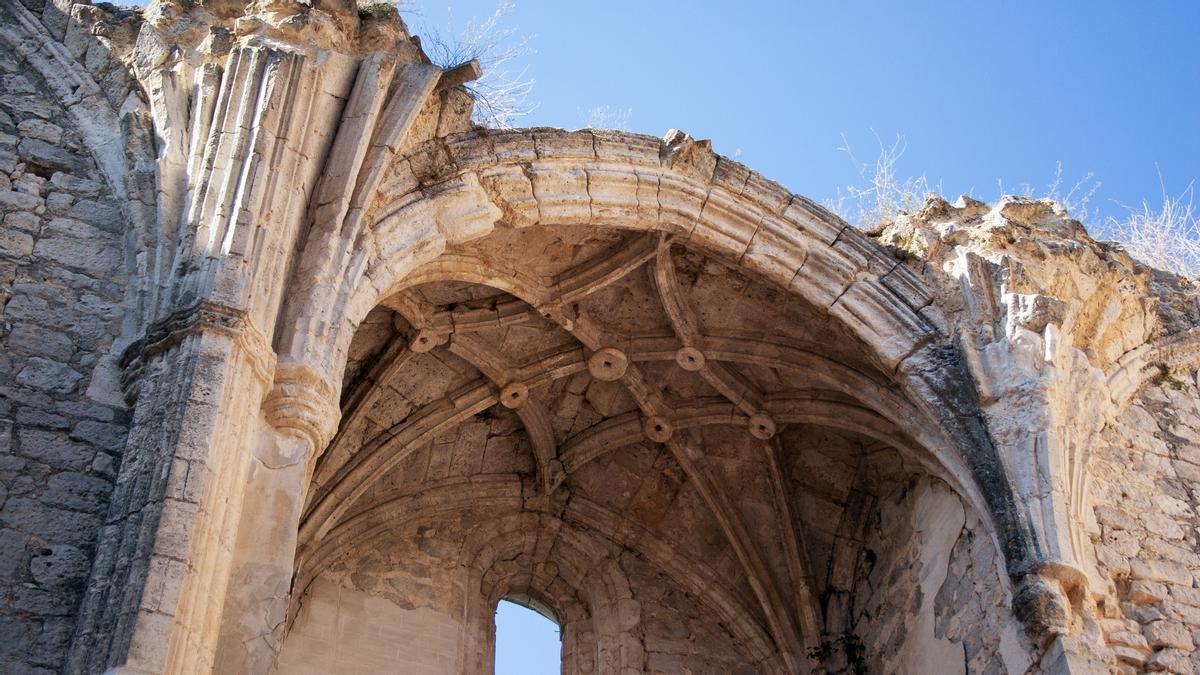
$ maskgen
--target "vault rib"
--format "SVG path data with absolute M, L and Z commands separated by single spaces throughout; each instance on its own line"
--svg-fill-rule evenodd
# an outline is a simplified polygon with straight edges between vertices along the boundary
M 515 410 L 523 424 L 532 446 L 540 485 L 546 494 L 557 484 L 555 476 L 561 473 L 561 466 L 556 458 L 556 444 L 549 417 L 543 404 L 521 383 L 524 393 L 513 392 L 512 396 L 520 401 L 506 401 L 504 388 L 519 379 L 501 354 L 483 341 L 467 335 L 471 329 L 502 326 L 498 309 L 469 310 L 465 312 L 454 310 L 441 310 L 431 307 L 408 290 L 396 295 L 401 299 L 394 307 L 411 323 L 423 331 L 432 330 L 440 335 L 439 327 L 450 324 L 448 350 L 477 369 L 501 390 L 501 403 Z M 529 310 L 518 308 L 503 315 L 532 320 Z M 469 315 L 478 318 L 474 323 L 462 321 L 471 328 L 461 329 L 460 322 L 454 318 Z M 503 304 L 509 306 L 516 304 L 527 307 L 518 301 Z M 438 322 L 438 316 L 446 317 L 446 321 Z M 498 317 L 493 321 L 488 321 L 491 315 Z
M 744 525 L 732 510 L 725 495 L 711 480 L 709 476 L 686 456 L 677 441 L 668 440 L 668 445 L 716 519 L 725 537 L 731 544 L 757 598 L 776 644 L 791 671 L 799 673 L 800 663 L 792 648 L 805 645 L 761 557 L 746 535 Z M 635 363 L 629 363 L 619 379 L 627 387 L 648 420 L 671 419 L 675 414 L 664 402 L 660 389 L 649 384 Z M 590 351 L 596 352 L 612 343 L 604 340 L 605 331 L 582 315 L 572 316 L 562 314 L 564 307 L 554 302 L 552 311 L 543 311 L 543 317 L 558 322 L 563 329 L 576 336 Z
M 772 362 L 801 373 L 812 359 L 847 367 L 809 352 L 797 363 L 784 364 L 795 348 L 772 344 L 755 335 L 717 335 L 711 341 L 700 330 L 679 286 L 667 238 L 639 237 L 562 274 L 549 286 L 530 275 L 500 269 L 469 254 L 457 253 L 441 264 L 446 272 L 471 267 L 470 280 L 506 291 L 519 300 L 483 310 L 424 311 L 412 298 L 404 302 L 425 317 L 432 329 L 452 336 L 448 349 L 478 367 L 496 386 L 519 380 L 528 388 L 531 377 L 545 380 L 586 367 L 599 379 L 610 379 L 595 369 L 591 356 L 611 353 L 625 363 L 611 375 L 628 389 L 641 410 L 605 421 L 566 443 L 556 458 L 553 435 L 545 448 L 535 448 L 543 490 L 549 492 L 561 485 L 569 473 L 607 452 L 651 434 L 642 423 L 649 418 L 666 421 L 665 443 L 704 502 L 747 579 L 766 626 L 789 670 L 801 669 L 805 639 L 815 639 L 820 633 L 820 616 L 803 552 L 802 535 L 796 531 L 777 444 L 763 443 L 772 492 L 771 499 L 788 571 L 776 574 L 711 469 L 704 466 L 694 437 L 700 427 L 714 424 L 743 426 L 755 416 L 820 424 L 854 430 L 867 429 L 874 438 L 903 435 L 891 422 L 867 407 L 795 394 L 769 400 L 721 362 Z M 653 257 L 656 261 L 652 276 L 674 337 L 633 337 L 613 333 L 582 311 L 576 301 L 624 277 Z M 541 369 L 541 362 L 517 369 L 505 363 L 488 345 L 464 334 L 469 326 L 500 327 L 504 316 L 520 322 L 531 318 L 520 302 L 534 306 L 541 316 L 577 339 L 584 349 L 561 350 L 554 355 L 555 375 Z M 639 361 L 678 359 L 678 344 L 697 350 L 702 358 L 701 376 L 724 398 L 673 408 L 665 402 L 661 387 L 650 381 L 637 365 Z M 351 471 L 366 484 L 372 480 L 361 467 L 392 463 L 403 453 L 374 449 L 391 456 L 360 461 Z M 840 381 L 837 390 L 856 399 L 865 391 Z M 323 533 L 336 526 L 340 515 L 334 512 L 321 527 Z M 428 271 L 418 271 L 416 278 L 432 282 Z M 527 430 L 535 426 L 523 417 Z M 366 489 L 351 486 L 351 493 Z M 877 384 L 867 390 L 887 388 Z
M 761 606 L 762 611 L 779 652 L 792 672 L 800 672 L 800 663 L 795 647 L 805 647 L 804 636 L 798 632 L 781 594 L 775 584 L 760 551 L 755 547 L 744 524 L 725 493 L 705 468 L 694 460 L 704 453 L 695 448 L 693 440 L 681 440 L 687 434 L 676 434 L 666 442 L 676 460 L 702 497 L 733 549 Z
M 542 402 L 530 390 L 514 410 L 521 420 L 532 446 L 540 485 L 543 492 L 547 494 L 560 483 L 555 477 L 562 473 L 561 464 L 557 459 L 556 443 L 549 417 Z M 512 369 L 505 363 L 501 355 L 482 341 L 469 336 L 455 333 L 448 345 L 448 350 L 476 367 L 498 387 L 504 387 L 514 381 Z M 512 407 L 502 399 L 500 403 Z
M 653 275 L 663 309 L 680 342 L 687 348 L 704 352 L 706 341 L 691 310 L 682 296 L 670 250 L 671 240 L 664 236 L 659 241 Z M 762 395 L 750 384 L 722 364 L 702 358 L 696 365 L 699 373 L 706 382 L 750 417 L 762 413 Z
M 814 580 L 803 534 L 798 520 L 793 517 L 791 501 L 782 464 L 782 449 L 780 439 L 776 436 L 761 442 L 770 478 L 773 498 L 783 540 L 795 607 L 803 635 L 816 636 L 821 634 L 822 619 L 819 601 L 814 589 Z
M 656 238 L 653 234 L 635 237 L 629 244 L 617 247 L 594 260 L 576 267 L 557 277 L 554 286 L 550 289 L 550 296 L 564 304 L 576 302 L 618 281 L 643 265 L 656 255 Z
M 726 496 L 682 451 L 677 442 L 671 442 L 668 446 L 700 490 L 701 496 L 734 549 L 762 609 L 776 643 L 792 671 L 800 671 L 795 651 L 804 645 L 761 556 L 749 541 L 742 523 L 732 511 Z M 594 353 L 611 344 L 605 340 L 606 331 L 582 315 L 576 316 L 555 298 L 547 297 L 546 289 L 534 288 L 521 289 L 511 282 L 510 293 L 528 300 L 540 297 L 549 299 L 539 309 L 544 317 L 558 324 Z M 636 364 L 630 363 L 619 377 L 647 418 L 671 419 L 673 411 L 665 404 L 659 389 L 650 385 Z
M 346 464 L 336 468 L 333 476 L 320 487 L 300 526 L 299 539 L 304 550 L 319 540 L 372 484 L 372 478 L 384 474 L 402 460 L 411 450 L 447 426 L 456 425 L 496 403 L 496 392 L 490 382 L 481 379 L 468 384 L 443 398 L 418 410 L 414 415 L 377 436 L 350 459 Z M 394 446 L 400 450 L 389 454 L 385 452 Z

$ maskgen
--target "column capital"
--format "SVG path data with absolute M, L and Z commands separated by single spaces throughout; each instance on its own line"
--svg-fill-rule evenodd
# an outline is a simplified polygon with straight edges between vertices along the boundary
M 1044 646 L 1059 637 L 1070 637 L 1079 625 L 1080 614 L 1086 612 L 1089 586 L 1087 574 L 1077 566 L 1060 560 L 1040 560 L 1027 565 L 1014 576 L 1013 609 L 1015 615 L 1022 621 L 1031 639 L 1037 644 Z
M 340 408 L 338 404 L 338 393 L 325 376 L 306 363 L 279 363 L 275 370 L 274 385 L 263 404 L 263 410 L 269 424 L 282 431 L 306 438 L 311 444 L 311 453 L 321 452 L 335 434 L 340 417 Z
M 123 352 L 120 359 L 122 389 L 127 401 L 131 403 L 137 398 L 139 385 L 147 365 L 190 337 L 208 334 L 223 335 L 245 352 L 256 376 L 264 383 L 272 382 L 275 365 L 275 356 L 270 343 L 249 318 L 245 310 L 205 300 L 174 311 L 150 325 L 142 337 L 130 344 Z

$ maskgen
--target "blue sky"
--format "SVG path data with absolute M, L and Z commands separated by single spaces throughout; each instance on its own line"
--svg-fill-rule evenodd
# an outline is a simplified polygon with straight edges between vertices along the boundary
M 1110 216 L 1161 194 L 1156 163 L 1170 192 L 1179 194 L 1200 171 L 1200 2 L 1091 2 L 697 2 L 516 0 L 505 21 L 532 38 L 534 52 L 516 63 L 536 82 L 531 99 L 539 105 L 522 126 L 585 127 L 593 107 L 629 112 L 626 129 L 659 135 L 674 126 L 700 138 L 711 138 L 717 150 L 818 201 L 832 200 L 845 185 L 858 182 L 857 166 L 840 149 L 843 135 L 861 161 L 873 161 L 879 152 L 875 134 L 889 144 L 902 134 L 908 147 L 897 168 L 901 174 L 923 174 L 951 198 L 963 192 L 991 200 L 999 194 L 998 179 L 1010 193 L 1026 182 L 1043 192 L 1061 160 L 1068 184 L 1091 172 L 1102 184 L 1091 206 Z M 404 16 L 415 33 L 430 24 L 446 29 L 447 1 L 409 0 Z M 454 0 L 452 21 L 458 26 L 494 11 L 496 0 Z
M 501 601 L 497 607 L 496 620 L 497 633 L 496 642 L 495 675 L 558 675 L 560 668 L 561 643 L 557 625 L 534 611 L 507 601 Z

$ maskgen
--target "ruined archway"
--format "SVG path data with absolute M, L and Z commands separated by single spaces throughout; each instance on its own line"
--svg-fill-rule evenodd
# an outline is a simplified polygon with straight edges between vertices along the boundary
M 469 134 L 454 142 L 464 157 L 527 144 L 538 158 L 476 166 L 441 156 L 458 173 L 427 178 L 405 196 L 389 184 L 358 218 L 365 224 L 340 264 L 323 261 L 332 278 L 311 302 L 291 308 L 301 323 L 286 339 L 296 351 L 289 368 L 314 370 L 349 355 L 341 377 L 309 376 L 342 382 L 341 423 L 330 445 L 315 456 L 299 533 L 297 595 L 333 567 L 344 568 L 354 547 L 380 538 L 400 512 L 453 539 L 443 514 L 481 508 L 482 494 L 454 506 L 422 494 L 506 485 L 508 492 L 484 510 L 560 518 L 565 528 L 593 534 L 592 548 L 620 545 L 726 626 L 738 662 L 773 671 L 801 672 L 831 635 L 849 634 L 858 621 L 832 605 L 849 603 L 855 572 L 829 573 L 836 547 L 841 566 L 857 567 L 862 548 L 825 542 L 819 552 L 807 548 L 791 466 L 798 460 L 789 436 L 828 433 L 857 452 L 850 465 L 886 450 L 903 458 L 894 482 L 929 475 L 974 514 L 976 535 L 993 547 L 998 541 L 987 503 L 951 431 L 934 415 L 944 391 L 917 398 L 901 364 L 910 358 L 928 364 L 938 331 L 891 289 L 903 278 L 911 299 L 921 297 L 919 283 L 862 237 L 802 198 L 778 199 L 773 213 L 748 186 L 766 183 L 682 136 L 662 140 L 590 133 Z M 649 491 L 638 508 L 606 492 L 600 475 L 626 461 L 674 497 Z M 485 448 L 515 434 L 519 439 L 517 458 L 483 471 Z M 635 615 L 624 628 L 640 660 L 682 657 L 648 652 Z M 446 152 L 441 142 L 392 161 L 400 177 L 426 152 Z M 642 162 L 620 163 L 599 154 L 601 145 L 622 148 L 624 160 L 640 145 Z M 712 158 L 707 188 L 695 177 L 704 157 Z M 494 438 L 480 418 L 509 420 Z M 688 534 L 660 529 L 672 520 L 692 526 Z M 840 513 L 853 486 L 847 482 L 835 500 Z M 717 179 L 737 173 L 740 195 Z M 531 565 L 557 564 L 548 548 Z M 315 336 L 305 326 L 344 326 Z M 633 594 L 655 592 L 640 578 Z M 602 671 L 631 665 L 619 660 L 602 664 Z M 467 648 L 459 666 L 479 656 Z
M 1080 659 L 1078 636 L 1098 634 L 1093 596 L 1155 598 L 1121 577 L 1112 593 L 1089 552 L 1088 446 L 1139 388 L 1195 361 L 1195 333 L 1184 301 L 1160 324 L 1138 300 L 1121 309 L 1143 328 L 1111 341 L 1096 328 L 1097 312 L 1073 325 L 1055 303 L 1060 284 L 1005 286 L 1009 251 L 927 231 L 942 220 L 991 218 L 987 225 L 1066 241 L 1027 257 L 1059 263 L 1061 250 L 1088 258 L 1075 264 L 1113 289 L 1147 288 L 1127 259 L 1085 238 L 1041 206 L 1008 200 L 995 208 L 931 201 L 915 233 L 890 240 L 897 249 L 939 245 L 908 261 L 818 207 L 678 131 L 661 138 L 605 131 L 487 130 L 471 126 L 465 82 L 479 73 L 473 63 L 447 70 L 431 65 L 397 20 L 318 2 L 282 8 L 158 2 L 143 18 L 77 3 L 72 9 L 0 0 L 13 22 L 2 37 L 36 67 L 73 117 L 125 217 L 130 275 L 120 358 L 105 386 L 129 402 L 130 436 L 108 509 L 74 629 L 68 671 L 269 672 L 307 629 L 322 625 L 322 597 L 367 602 L 390 617 L 417 610 L 446 629 L 445 662 L 468 672 L 487 671 L 485 615 L 505 593 L 537 599 L 563 621 L 568 670 L 670 669 L 723 656 L 722 668 L 802 673 L 816 659 L 843 666 L 861 646 L 880 669 L 931 668 L 964 651 L 967 663 L 1022 669 L 1033 659 Z M 1059 428 L 1079 392 L 1108 405 L 1092 426 Z M 1168 566 L 1135 572 L 1183 588 L 1192 577 Z M 987 640 L 962 629 L 966 622 L 989 625 Z

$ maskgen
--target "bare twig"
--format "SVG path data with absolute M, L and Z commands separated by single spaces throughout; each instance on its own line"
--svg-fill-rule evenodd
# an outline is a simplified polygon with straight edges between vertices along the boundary
M 1160 170 L 1161 205 L 1154 205 L 1144 199 L 1139 209 L 1122 205 L 1128 213 L 1123 219 L 1109 218 L 1100 229 L 1105 233 L 1123 244 L 1132 256 L 1153 267 L 1195 279 L 1200 277 L 1200 214 L 1196 210 L 1194 201 L 1195 185 L 1193 180 L 1180 194 L 1173 196 L 1167 192 Z
M 423 47 L 433 63 L 445 69 L 450 69 L 477 59 L 483 70 L 483 75 L 477 80 L 465 85 L 476 101 L 473 117 L 477 124 L 502 128 L 511 128 L 516 119 L 532 112 L 537 106 L 529 101 L 534 84 L 524 69 L 514 72 L 510 66 L 514 60 L 534 53 L 530 45 L 535 35 L 519 35 L 517 28 L 505 23 L 515 5 L 504 0 L 500 0 L 493 13 L 482 22 L 477 22 L 473 19 L 460 31 L 454 30 L 453 9 L 448 6 L 446 26 L 441 29 L 431 25 L 422 26 L 418 32 L 421 36 Z
M 1126 212 L 1124 218 L 1109 217 L 1092 226 L 1096 234 L 1122 243 L 1132 256 L 1153 267 L 1192 278 L 1200 278 L 1200 214 L 1195 205 L 1195 184 L 1190 182 L 1178 196 L 1168 193 L 1160 171 L 1161 204 L 1144 200 L 1138 209 L 1122 205 Z M 877 231 L 895 220 L 900 213 L 917 211 L 933 190 L 924 175 L 900 179 L 895 169 L 907 146 L 901 135 L 889 146 L 876 137 L 880 153 L 873 163 L 860 162 L 843 136 L 843 150 L 858 169 L 863 183 L 839 190 L 837 198 L 826 205 L 844 218 L 869 231 Z M 1058 162 L 1053 179 L 1040 197 L 1058 202 L 1076 219 L 1083 221 L 1100 217 L 1089 207 L 1102 185 L 1090 172 L 1066 188 L 1062 162 Z M 1022 184 L 1016 194 L 1032 197 L 1039 192 L 1030 184 Z M 997 181 L 1001 196 L 1007 193 L 1003 182 Z
M 622 109 L 609 106 L 597 106 L 590 110 L 585 128 L 594 129 L 627 130 L 632 119 L 633 109 L 629 108 Z
M 846 219 L 869 231 L 877 230 L 894 221 L 900 213 L 918 211 L 928 195 L 935 192 L 924 175 L 899 179 L 895 166 L 906 150 L 906 139 L 899 134 L 891 145 L 887 145 L 875 134 L 880 153 L 873 163 L 860 162 L 851 149 L 846 137 L 842 137 L 843 145 L 838 149 L 846 154 L 856 166 L 863 183 L 846 187 L 844 193 L 839 190 L 837 199 L 826 206 Z
M 1053 181 L 1048 185 L 1043 197 L 1059 203 L 1077 220 L 1086 221 L 1092 214 L 1089 209 L 1089 204 L 1103 184 L 1099 181 L 1093 181 L 1094 173 L 1090 171 L 1070 187 L 1065 194 L 1061 191 L 1064 183 L 1063 176 L 1063 162 L 1058 160 Z M 1025 195 L 1032 196 L 1032 191 Z

